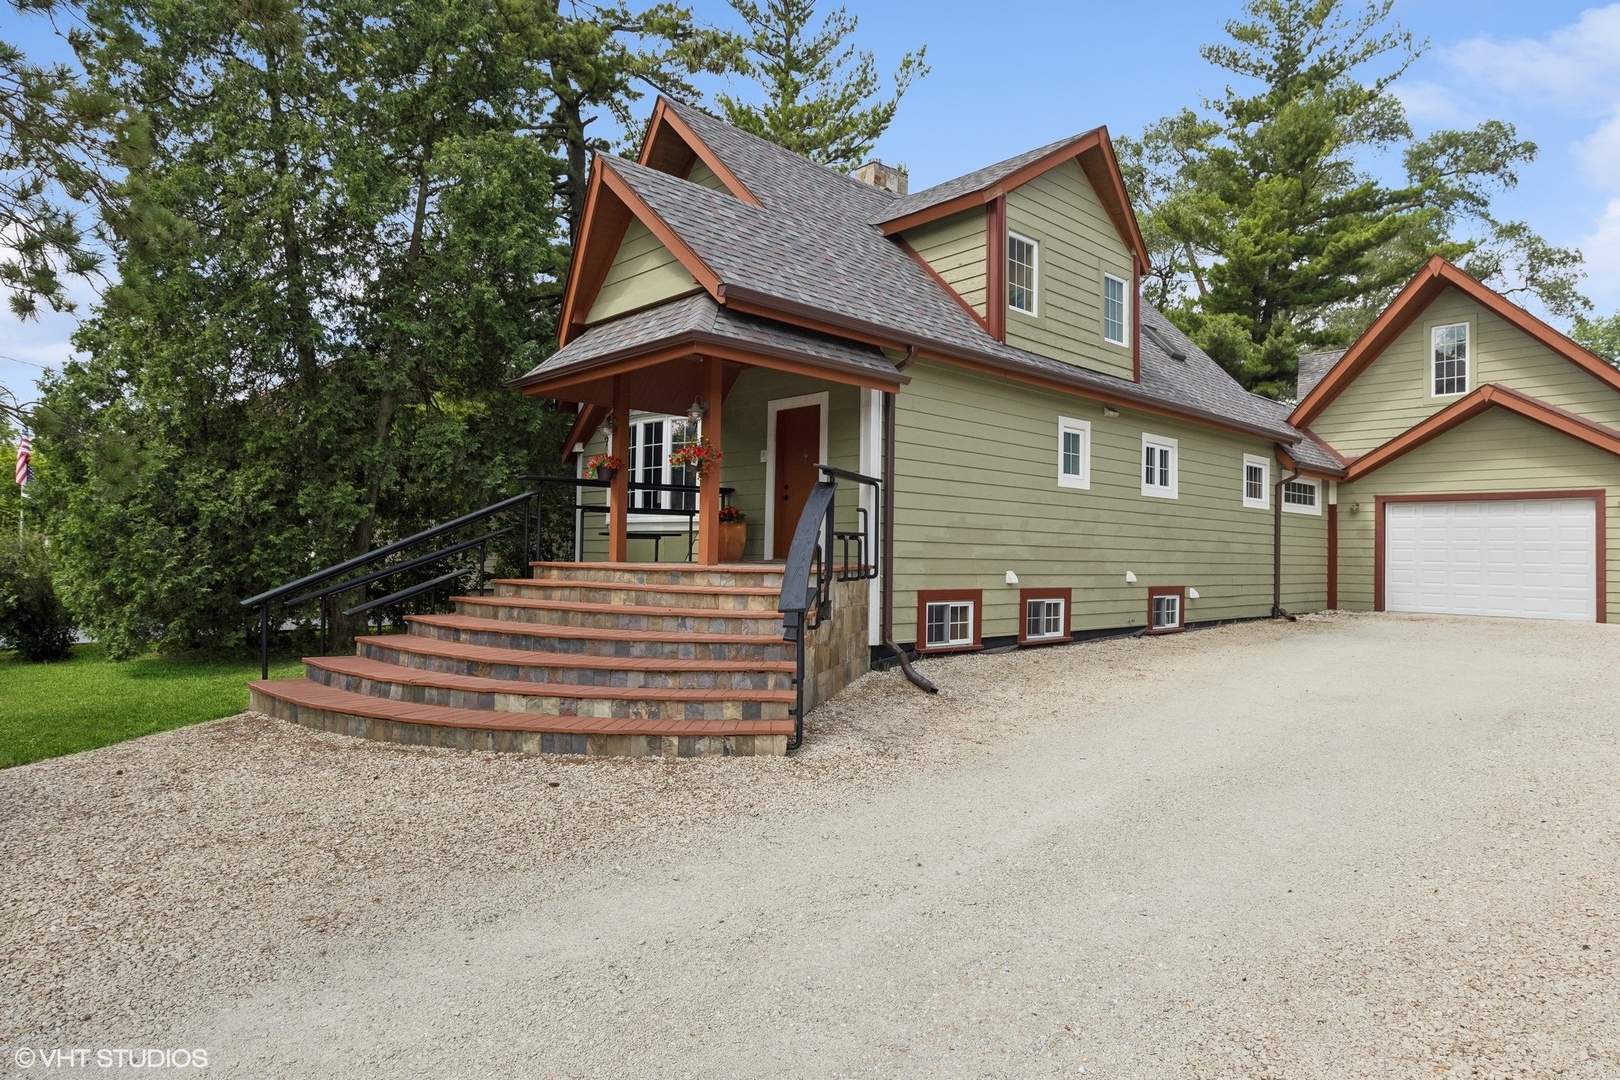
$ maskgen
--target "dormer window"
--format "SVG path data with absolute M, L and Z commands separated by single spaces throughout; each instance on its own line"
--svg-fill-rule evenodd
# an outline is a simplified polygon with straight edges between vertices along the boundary
M 1038 246 L 1034 240 L 1009 232 L 1007 236 L 1007 302 L 1010 309 L 1034 316 L 1037 312 L 1036 299 Z
M 1106 273 L 1103 280 L 1103 335 L 1106 342 L 1122 345 L 1127 344 L 1127 286 L 1125 280 Z

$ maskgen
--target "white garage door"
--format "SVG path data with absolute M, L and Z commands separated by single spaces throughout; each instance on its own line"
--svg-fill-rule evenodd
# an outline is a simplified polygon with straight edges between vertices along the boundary
M 1396 611 L 1592 621 L 1596 616 L 1596 535 L 1595 504 L 1591 499 L 1549 500 L 1490 500 L 1447 502 L 1392 502 L 1386 504 L 1386 609 Z

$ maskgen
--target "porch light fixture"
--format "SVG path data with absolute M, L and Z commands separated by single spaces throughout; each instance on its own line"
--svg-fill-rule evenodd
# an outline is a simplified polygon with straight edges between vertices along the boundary
M 1127 570 L 1125 574 L 1125 580 L 1127 584 L 1136 584 L 1137 578 L 1133 571 Z
M 699 396 L 697 396 L 687 411 L 686 416 L 691 423 L 695 425 L 699 423 L 708 410 L 708 404 Z

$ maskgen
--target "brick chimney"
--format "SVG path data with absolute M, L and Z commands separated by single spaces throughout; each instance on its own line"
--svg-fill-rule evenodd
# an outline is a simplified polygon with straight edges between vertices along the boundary
M 856 180 L 901 196 L 908 194 L 908 173 L 902 169 L 890 166 L 876 160 L 872 160 L 860 166 L 851 174 Z

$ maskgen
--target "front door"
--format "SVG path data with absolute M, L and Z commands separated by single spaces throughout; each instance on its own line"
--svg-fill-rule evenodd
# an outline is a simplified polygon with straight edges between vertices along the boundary
M 787 557 L 793 535 L 811 490 L 819 477 L 816 467 L 820 450 L 821 408 L 819 403 L 780 411 L 776 413 L 774 520 L 773 557 L 780 560 Z

